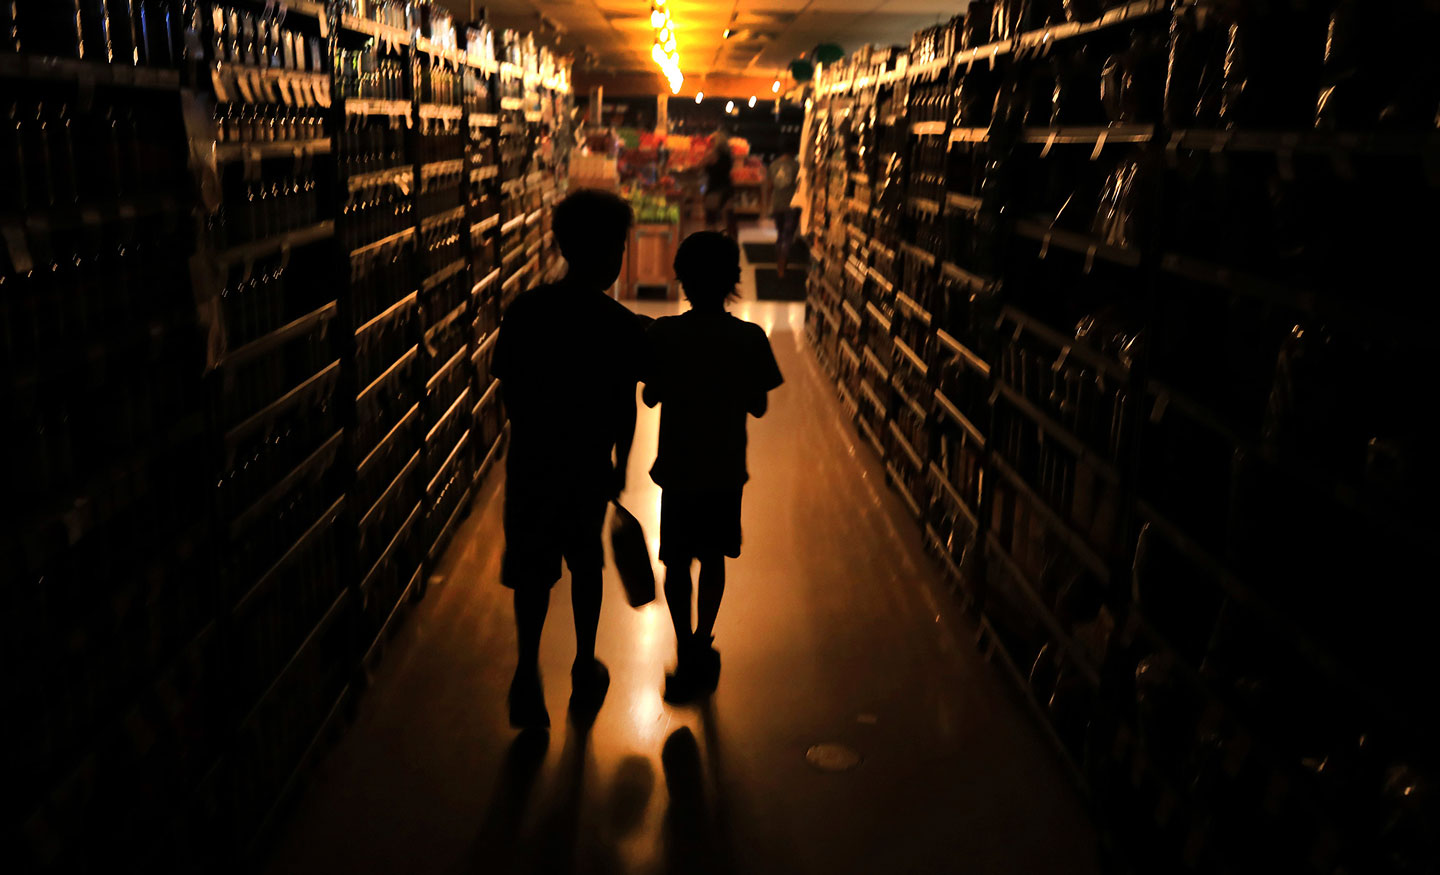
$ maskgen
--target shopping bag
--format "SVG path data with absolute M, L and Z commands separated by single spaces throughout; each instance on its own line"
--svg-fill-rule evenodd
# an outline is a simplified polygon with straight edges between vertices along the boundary
M 609 531 L 614 562 L 626 592 L 629 604 L 636 609 L 655 600 L 655 579 L 648 548 L 643 530 L 638 520 L 617 501 L 614 505 Z

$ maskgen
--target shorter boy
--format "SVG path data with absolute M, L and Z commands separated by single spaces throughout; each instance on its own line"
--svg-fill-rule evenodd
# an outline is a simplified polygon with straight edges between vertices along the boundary
M 647 330 L 647 378 L 642 400 L 649 406 L 661 405 L 658 453 L 650 476 L 662 489 L 659 554 L 666 569 L 664 591 L 677 635 L 677 667 L 667 679 L 665 698 L 680 702 L 713 688 L 718 680 L 719 658 L 713 647 L 713 629 L 725 584 L 724 558 L 740 556 L 742 491 L 746 479 L 746 415 L 762 416 L 767 410 L 767 393 L 784 382 L 763 328 L 726 313 L 725 302 L 734 296 L 741 271 L 738 243 L 724 234 L 706 230 L 687 237 L 677 251 L 673 267 L 692 309 L 681 315 L 659 319 Z M 699 560 L 698 621 L 691 629 L 691 560 Z

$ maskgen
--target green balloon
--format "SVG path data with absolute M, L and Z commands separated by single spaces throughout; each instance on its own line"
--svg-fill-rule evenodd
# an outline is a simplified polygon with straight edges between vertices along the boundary
M 816 60 L 823 64 L 830 64 L 845 58 L 845 52 L 839 45 L 826 43 L 819 45 L 814 49 L 813 54 Z
M 790 63 L 789 68 L 792 77 L 798 82 L 808 82 L 813 78 L 814 72 L 814 67 L 810 62 L 803 60 L 795 60 Z

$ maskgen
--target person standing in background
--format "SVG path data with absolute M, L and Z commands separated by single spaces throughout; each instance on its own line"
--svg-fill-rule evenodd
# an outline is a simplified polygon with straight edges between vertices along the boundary
M 732 177 L 733 157 L 729 142 L 729 135 L 722 127 L 715 131 L 710 149 L 704 161 L 705 182 L 704 201 L 707 230 L 719 230 L 722 226 L 731 239 L 739 239 L 732 203 L 734 192 Z
M 571 711 L 584 716 L 597 712 L 609 687 L 608 670 L 594 655 L 602 592 L 603 528 L 608 503 L 622 492 L 636 420 L 635 392 L 643 350 L 645 321 L 607 294 L 619 275 L 634 214 L 628 202 L 609 192 L 582 189 L 569 196 L 555 207 L 551 229 L 569 268 L 563 280 L 520 294 L 505 313 L 496 342 L 492 371 L 498 379 L 511 423 L 503 517 L 506 543 L 501 572 L 501 584 L 513 590 L 519 659 L 509 693 L 509 722 L 518 729 L 543 729 L 549 726 L 538 662 L 540 640 L 553 584 L 560 578 L 562 558 L 570 570 L 576 646 L 572 675 Z
M 793 151 L 786 151 L 772 161 L 768 169 L 768 179 L 771 192 L 771 213 L 776 227 L 777 273 L 780 278 L 784 278 L 790 252 L 799 223 L 800 209 L 791 206 L 799 179 L 800 165 Z

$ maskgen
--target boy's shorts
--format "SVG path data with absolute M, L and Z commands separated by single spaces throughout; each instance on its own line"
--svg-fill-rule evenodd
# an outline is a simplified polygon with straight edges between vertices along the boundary
M 572 574 L 603 569 L 603 531 L 608 501 L 601 497 L 590 495 L 557 495 L 542 491 L 506 488 L 503 524 L 506 541 L 501 570 L 501 584 L 511 589 L 540 586 L 551 587 L 560 578 L 562 557 Z
M 692 559 L 722 556 L 737 558 L 740 554 L 742 537 L 741 526 L 741 509 L 743 485 L 728 489 L 710 490 L 692 490 L 663 488 L 661 498 L 659 557 L 664 564 L 688 563 Z

